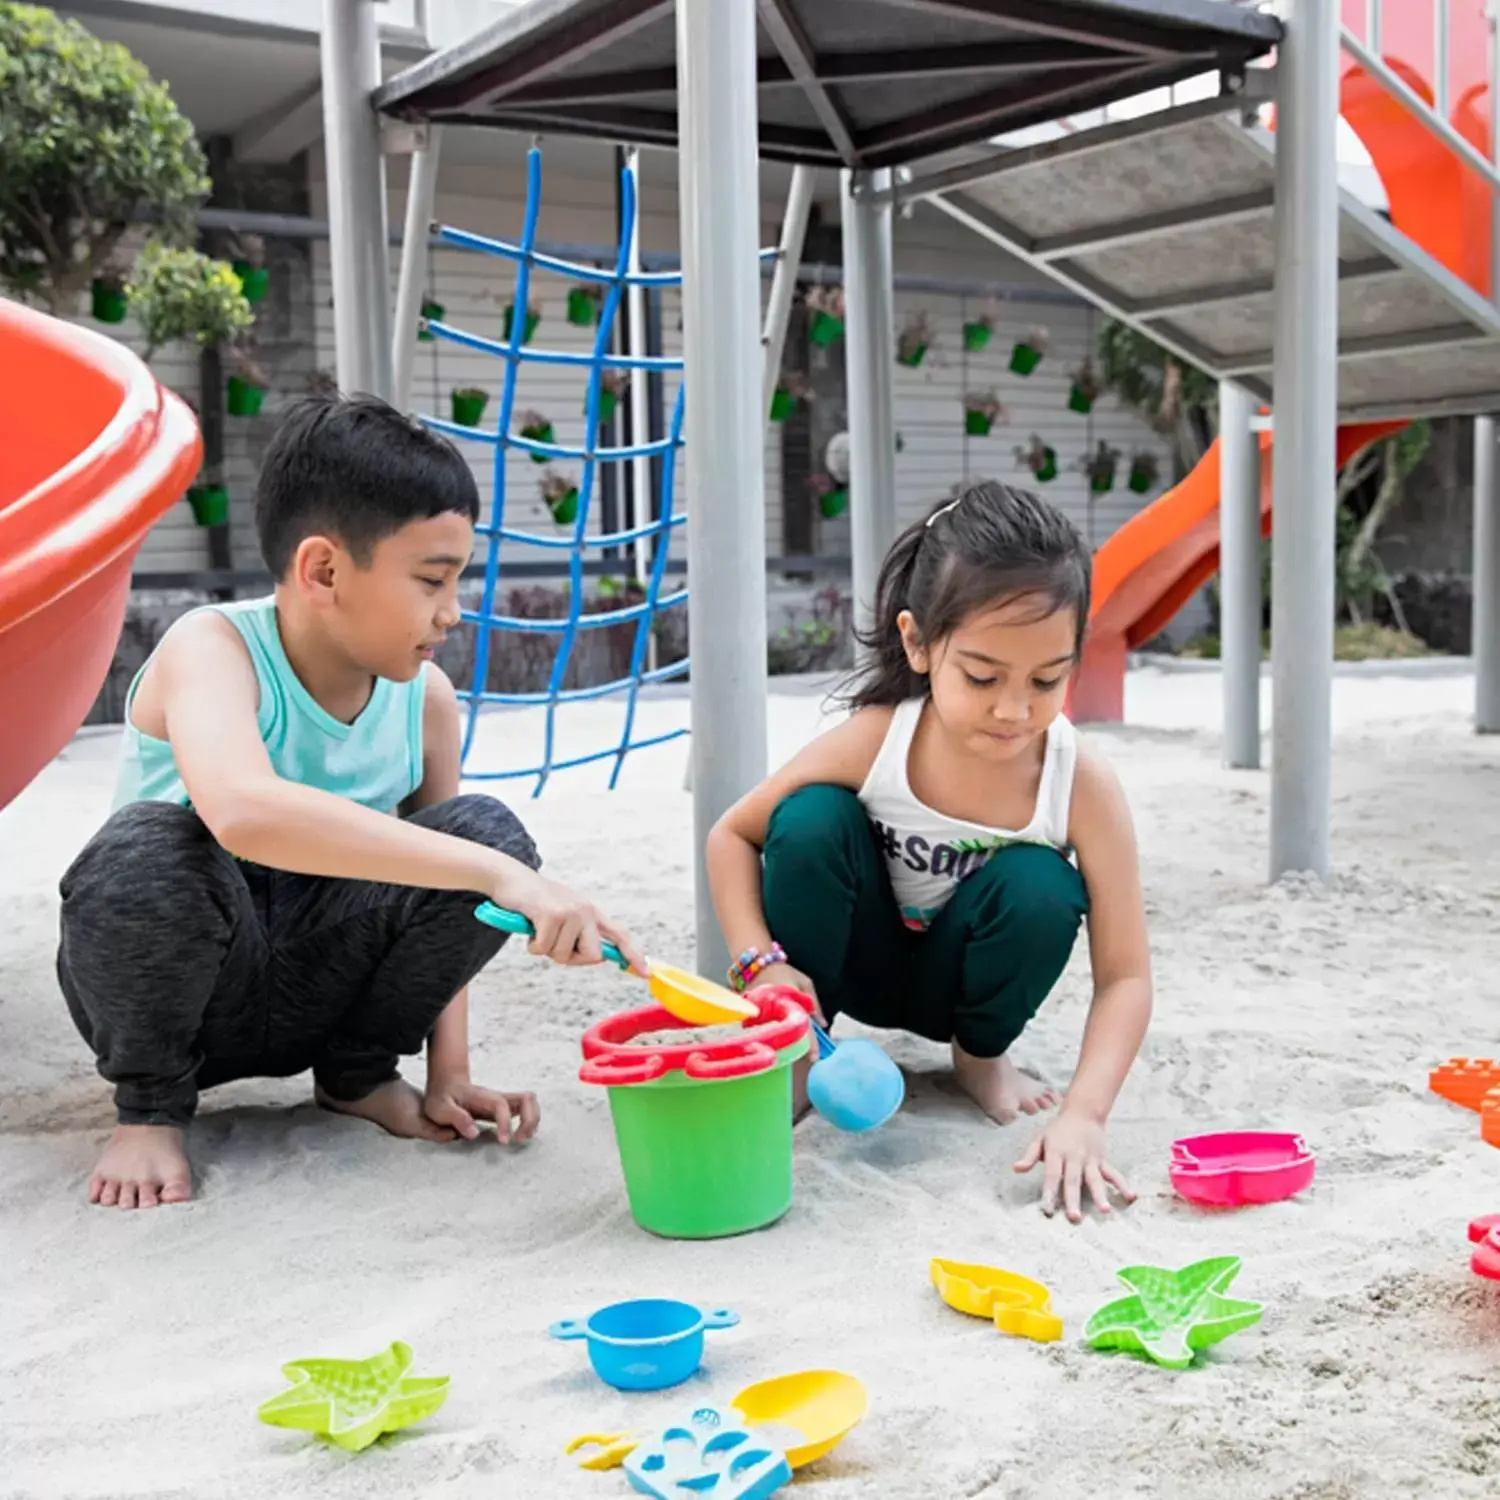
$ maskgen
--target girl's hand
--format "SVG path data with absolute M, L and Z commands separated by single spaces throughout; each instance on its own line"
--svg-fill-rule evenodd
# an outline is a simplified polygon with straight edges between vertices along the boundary
M 1041 1204 L 1043 1213 L 1051 1217 L 1057 1209 L 1060 1186 L 1067 1217 L 1073 1224 L 1082 1220 L 1082 1188 L 1085 1184 L 1100 1214 L 1111 1212 L 1106 1183 L 1116 1189 L 1127 1204 L 1134 1201 L 1136 1196 L 1123 1178 L 1104 1160 L 1105 1130 L 1101 1121 L 1078 1113 L 1069 1113 L 1067 1106 L 1033 1141 L 1013 1169 L 1019 1173 L 1029 1172 L 1041 1162 L 1044 1172 Z
M 516 1145 L 524 1144 L 534 1136 L 540 1122 L 539 1106 L 534 1094 L 494 1091 L 474 1084 L 465 1076 L 434 1076 L 429 1072 L 423 1111 L 427 1119 L 437 1125 L 447 1127 L 466 1140 L 476 1140 L 480 1134 L 479 1122 L 489 1122 L 499 1142 Z
M 826 1021 L 818 1004 L 814 985 L 808 977 L 788 964 L 774 964 L 761 971 L 748 987 L 747 993 L 766 986 L 777 985 L 789 986 L 809 996 L 814 1001 L 814 1014 L 819 1023 L 826 1028 Z

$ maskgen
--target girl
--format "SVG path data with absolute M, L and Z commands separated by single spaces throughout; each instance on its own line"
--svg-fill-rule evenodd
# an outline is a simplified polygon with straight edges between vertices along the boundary
M 1129 1202 L 1132 1191 L 1105 1159 L 1105 1121 L 1142 1041 L 1152 1005 L 1149 956 L 1133 829 L 1119 781 L 1061 713 L 1070 676 L 1079 661 L 1089 605 L 1090 557 L 1074 527 L 1059 511 L 1029 492 L 985 481 L 968 487 L 901 534 L 882 565 L 872 628 L 859 636 L 867 659 L 843 698 L 855 710 L 729 810 L 709 835 L 706 864 L 718 915 L 736 961 L 729 979 L 739 989 L 786 982 L 813 995 L 826 1022 L 844 1012 L 873 1027 L 901 1029 L 950 1044 L 958 1082 L 988 1116 L 1003 1124 L 1058 1103 L 1056 1094 L 1021 1075 L 1008 1053 L 1065 968 L 1082 918 L 1088 916 L 1094 995 L 1075 1074 L 1057 1116 L 1014 1166 L 1021 1172 L 1043 1165 L 1042 1210 L 1055 1213 L 1060 1192 L 1069 1220 L 1081 1219 L 1082 1189 L 1107 1213 L 1109 1183 Z

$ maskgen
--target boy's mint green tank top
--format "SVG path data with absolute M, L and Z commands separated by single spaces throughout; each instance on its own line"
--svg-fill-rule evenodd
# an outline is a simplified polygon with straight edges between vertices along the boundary
M 334 718 L 313 699 L 296 675 L 285 652 L 278 627 L 274 597 L 205 606 L 224 615 L 239 631 L 252 658 L 259 686 L 258 727 L 274 770 L 284 779 L 328 791 L 382 812 L 392 812 L 420 785 L 423 774 L 423 715 L 427 669 L 407 684 L 377 677 L 369 702 L 351 725 Z M 190 799 L 179 775 L 169 743 L 140 732 L 131 721 L 134 700 L 145 666 L 130 685 L 125 707 L 124 744 L 114 802 L 116 808 L 138 801 L 166 801 L 188 806 Z

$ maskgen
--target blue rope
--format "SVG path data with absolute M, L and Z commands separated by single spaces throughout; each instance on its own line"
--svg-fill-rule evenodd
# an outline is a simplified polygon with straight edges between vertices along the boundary
M 604 372 L 638 369 L 662 373 L 682 370 L 681 358 L 621 356 L 610 352 L 611 333 L 628 286 L 665 287 L 680 284 L 681 272 L 630 273 L 630 237 L 637 187 L 633 171 L 621 174 L 623 231 L 612 270 L 583 265 L 540 253 L 535 248 L 541 196 L 541 154 L 534 146 L 527 158 L 527 197 L 520 241 L 514 245 L 444 226 L 437 230 L 438 242 L 501 257 L 517 266 L 511 322 L 503 340 L 491 339 L 438 320 L 425 325 L 437 338 L 500 359 L 504 368 L 494 428 L 470 427 L 432 414 L 422 418 L 428 426 L 455 439 L 492 447 L 492 501 L 476 532 L 486 543 L 482 591 L 478 609 L 462 611 L 463 621 L 477 628 L 471 685 L 457 694 L 466 708 L 462 750 L 464 776 L 480 780 L 535 779 L 532 795 L 539 796 L 554 772 L 612 760 L 609 784 L 614 789 L 627 754 L 684 736 L 684 729 L 633 739 L 641 687 L 685 677 L 690 667 L 687 658 L 649 671 L 644 666 L 657 613 L 685 602 L 687 589 L 663 593 L 672 533 L 687 517 L 674 511 L 676 452 L 683 444 L 684 390 L 679 384 L 667 437 L 639 445 L 599 446 Z M 549 536 L 506 526 L 506 458 L 511 448 L 537 458 L 581 461 L 577 514 L 569 536 Z M 512 434 L 518 377 L 522 362 L 586 369 L 585 438 L 581 446 L 546 443 Z M 536 269 L 604 287 L 592 352 L 585 355 L 524 347 L 532 272 Z M 505 542 L 564 551 L 568 557 L 567 614 L 557 618 L 527 618 L 496 613 L 502 546 Z M 661 460 L 656 518 L 610 534 L 587 534 L 600 464 L 625 463 L 643 457 Z M 477 769 L 469 765 L 480 713 L 486 705 L 541 707 L 544 711 L 543 752 L 538 765 L 508 770 Z M 642 602 L 584 614 L 584 550 L 616 547 L 652 538 L 652 561 Z M 509 693 L 487 690 L 492 637 L 498 632 L 557 637 L 557 647 L 544 691 Z M 618 695 L 624 695 L 624 720 L 618 744 L 565 759 L 557 757 L 558 706 Z M 629 672 L 617 680 L 580 688 L 564 688 L 580 632 L 635 623 Z

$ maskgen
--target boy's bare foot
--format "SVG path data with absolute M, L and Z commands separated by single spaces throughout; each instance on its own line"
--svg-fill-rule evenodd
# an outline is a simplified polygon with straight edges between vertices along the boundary
M 87 1195 L 92 1204 L 132 1209 L 187 1202 L 192 1198 L 191 1174 L 183 1143 L 183 1130 L 172 1126 L 122 1124 L 117 1127 L 90 1180 Z
M 1059 1104 L 1059 1096 L 1055 1091 L 1021 1073 L 1007 1055 L 987 1059 L 977 1058 L 965 1053 L 955 1041 L 951 1048 L 957 1080 L 960 1086 L 989 1117 L 1002 1125 L 1012 1123 L 1018 1113 L 1032 1115 Z
M 392 1079 L 357 1101 L 335 1100 L 320 1088 L 315 1088 L 316 1102 L 325 1109 L 369 1120 L 396 1137 L 446 1142 L 457 1139 L 457 1133 L 449 1127 L 436 1124 L 425 1115 L 422 1094 L 405 1079 Z

